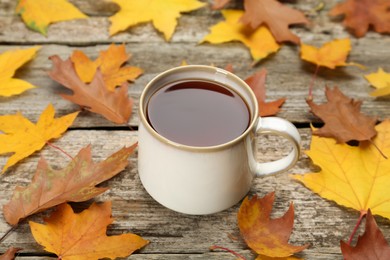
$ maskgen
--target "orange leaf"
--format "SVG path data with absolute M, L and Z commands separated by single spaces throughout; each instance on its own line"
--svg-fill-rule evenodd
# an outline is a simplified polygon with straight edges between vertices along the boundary
M 11 260 L 15 259 L 15 254 L 19 251 L 23 249 L 19 248 L 10 247 L 4 254 L 0 255 L 0 260 Z
M 362 141 L 369 140 L 376 135 L 375 125 L 377 120 L 374 118 L 369 117 L 361 113 L 360 109 L 362 102 L 360 101 L 356 101 L 347 97 L 336 87 L 332 90 L 327 87 L 325 93 L 329 103 L 318 105 L 311 100 L 307 100 L 307 102 L 314 114 L 319 117 L 325 122 L 325 126 L 318 130 L 314 131 L 314 134 L 323 137 L 333 137 L 340 143 L 345 143 L 352 140 Z
M 35 152 L 42 149 L 49 140 L 59 138 L 72 124 L 79 112 L 72 113 L 58 118 L 54 118 L 55 112 L 54 108 L 50 103 L 42 113 L 36 125 L 21 115 L 21 112 L 14 115 L 6 115 L 0 116 L 0 132 L 4 132 L 0 136 L 0 154 L 14 153 L 9 159 L 5 165 L 1 173 L 4 173 L 10 166 L 14 165 L 21 160 L 29 156 Z
M 259 105 L 259 115 L 262 116 L 269 116 L 276 115 L 280 110 L 280 108 L 284 103 L 286 99 L 284 98 L 279 99 L 275 101 L 270 102 L 266 102 L 266 97 L 265 93 L 266 93 L 265 83 L 267 71 L 263 68 L 262 70 L 254 74 L 245 80 L 245 81 L 251 88 L 255 94 L 256 97 Z
M 245 0 L 244 2 L 245 12 L 240 21 L 251 26 L 253 28 L 257 28 L 262 25 L 266 25 L 270 30 L 278 43 L 288 41 L 299 45 L 300 39 L 289 30 L 289 24 L 305 24 L 310 23 L 302 12 L 291 8 L 275 0 Z
M 97 163 L 93 162 L 91 156 L 91 148 L 88 146 L 80 150 L 77 156 L 70 162 L 68 166 L 60 170 L 53 170 L 47 163 L 44 158 L 40 159 L 34 176 L 29 186 L 25 187 L 20 186 L 16 187 L 11 200 L 3 206 L 3 213 L 7 222 L 12 225 L 16 225 L 22 219 L 33 214 L 60 204 L 68 201 L 77 202 L 88 200 L 104 192 L 108 188 L 98 187 L 95 186 L 113 177 L 123 170 L 128 164 L 128 158 L 134 151 L 136 144 L 127 148 L 123 148 L 110 156 L 104 161 Z
M 341 241 L 341 250 L 345 259 L 362 260 L 373 259 L 382 260 L 386 260 L 390 259 L 390 247 L 387 242 L 384 236 L 378 227 L 376 222 L 369 209 L 366 218 L 365 231 L 363 235 L 359 237 L 357 243 L 355 247 L 349 245 L 343 241 Z
M 292 231 L 294 220 L 294 210 L 292 202 L 286 214 L 280 218 L 270 219 L 270 215 L 272 210 L 272 206 L 274 201 L 274 192 L 272 192 L 260 199 L 255 196 L 251 199 L 245 198 L 240 207 L 238 214 L 238 224 L 242 236 L 249 247 L 259 254 L 271 257 L 287 257 L 293 254 L 301 251 L 308 247 L 308 245 L 300 246 L 294 246 L 287 243 Z
M 56 81 L 74 91 L 73 95 L 68 95 L 62 94 L 61 96 L 66 99 L 81 106 L 87 110 L 103 115 L 107 119 L 115 123 L 120 124 L 127 123 L 132 111 L 133 100 L 128 98 L 128 88 L 127 83 L 123 83 L 121 87 L 118 88 L 113 92 L 106 89 L 102 73 L 98 70 L 95 74 L 93 81 L 89 84 L 82 82 L 78 76 L 70 59 L 63 61 L 57 55 L 50 57 L 54 65 L 53 69 L 49 72 L 49 76 Z
M 114 91 L 116 87 L 128 81 L 132 81 L 142 74 L 143 70 L 137 67 L 132 66 L 120 67 L 132 56 L 126 53 L 125 45 L 119 45 L 111 44 L 107 50 L 101 51 L 99 57 L 95 61 L 91 61 L 82 51 L 74 51 L 71 57 L 73 63 L 76 71 L 81 80 L 85 83 L 88 83 L 92 81 L 97 70 L 99 67 L 103 77 L 107 90 Z
M 314 47 L 309 45 L 301 44 L 301 59 L 315 64 L 318 66 L 323 66 L 328 68 L 333 69 L 337 66 L 343 66 L 354 65 L 362 68 L 363 66 L 359 64 L 355 63 L 346 63 L 346 60 L 351 49 L 351 44 L 349 38 L 338 40 L 334 40 L 330 42 L 325 43 L 324 45 L 319 48 Z
M 106 202 L 102 204 L 93 204 L 87 209 L 76 215 L 68 204 L 61 204 L 58 208 L 49 218 L 45 219 L 46 224 L 41 224 L 33 222 L 29 222 L 30 228 L 35 240 L 44 247 L 46 251 L 54 253 L 62 260 L 91 260 L 105 258 L 109 258 L 114 259 L 118 257 L 126 257 L 150 242 L 136 235 L 128 233 L 115 236 L 107 236 L 106 233 L 107 226 L 113 222 L 111 215 L 111 202 Z
M 390 33 L 390 1 L 386 0 L 347 0 L 333 7 L 329 14 L 332 16 L 337 16 L 341 15 L 346 16 L 343 23 L 347 28 L 351 29 L 353 34 L 357 37 L 363 37 L 366 33 L 371 25 L 377 33 Z

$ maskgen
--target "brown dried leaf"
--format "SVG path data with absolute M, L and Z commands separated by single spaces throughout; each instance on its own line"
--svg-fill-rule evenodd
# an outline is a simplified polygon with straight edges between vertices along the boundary
M 0 260 L 11 260 L 15 259 L 15 254 L 19 251 L 23 249 L 19 248 L 10 247 L 4 254 L 0 255 Z
M 357 101 L 346 96 L 336 87 L 333 90 L 327 87 L 325 91 L 328 103 L 317 105 L 311 100 L 306 100 L 311 109 L 311 112 L 323 120 L 325 124 L 323 127 L 313 132 L 316 135 L 324 137 L 331 137 L 336 139 L 338 143 L 345 143 L 352 140 L 360 141 L 371 140 L 377 133 L 375 129 L 376 119 L 365 115 L 360 112 L 362 101 Z

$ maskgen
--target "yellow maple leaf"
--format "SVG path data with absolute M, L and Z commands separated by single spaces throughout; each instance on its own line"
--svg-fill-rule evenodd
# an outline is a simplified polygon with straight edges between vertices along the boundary
M 28 82 L 18 79 L 13 78 L 16 70 L 24 64 L 32 59 L 35 55 L 37 51 L 42 47 L 39 46 L 26 49 L 22 49 L 10 50 L 5 52 L 0 55 L 0 96 L 10 96 L 19 94 L 27 90 L 36 87 Z
M 349 37 L 344 39 L 338 39 L 325 43 L 322 47 L 318 48 L 314 46 L 303 44 L 301 44 L 301 59 L 315 64 L 318 66 L 323 66 L 328 68 L 333 69 L 337 66 L 345 66 L 354 65 L 363 68 L 365 67 L 361 65 L 356 63 L 347 63 L 346 61 L 348 56 L 351 49 L 351 43 Z
M 54 108 L 50 103 L 42 113 L 37 123 L 35 124 L 30 121 L 20 113 L 12 115 L 4 115 L 0 116 L 0 132 L 4 132 L 0 136 L 0 154 L 14 153 L 7 161 L 1 173 L 4 173 L 8 168 L 37 151 L 43 148 L 48 141 L 55 138 L 59 138 L 63 132 L 65 132 L 77 116 L 79 112 L 72 113 L 58 118 L 54 118 L 55 112 Z
M 20 15 L 27 26 L 27 27 L 40 33 L 47 36 L 47 28 L 49 24 L 57 22 L 70 20 L 75 19 L 83 19 L 87 17 L 86 15 L 81 12 L 73 5 L 66 0 L 20 0 L 16 8 L 16 13 Z
M 310 150 L 305 153 L 312 159 L 313 163 L 321 167 L 321 171 L 315 173 L 297 174 L 291 176 L 301 182 L 307 187 L 324 198 L 334 201 L 340 205 L 352 208 L 359 211 L 363 214 L 369 209 L 375 214 L 380 215 L 386 218 L 390 219 L 390 193 L 387 191 L 390 184 L 390 160 L 383 157 L 378 149 L 386 155 L 390 155 L 390 120 L 387 120 L 376 126 L 378 134 L 371 143 L 362 141 L 358 147 L 338 143 L 332 138 L 319 137 L 313 135 Z
M 382 68 L 379 68 L 377 72 L 366 75 L 365 76 L 366 79 L 370 82 L 372 86 L 373 86 L 378 89 L 369 94 L 375 96 L 382 96 L 389 95 L 390 93 L 390 73 L 385 72 Z
M 120 6 L 121 10 L 109 18 L 112 24 L 109 30 L 110 37 L 111 36 L 130 27 L 141 23 L 152 22 L 154 27 L 159 31 L 163 33 L 166 40 L 168 41 L 172 36 L 177 24 L 177 20 L 180 16 L 180 12 L 189 12 L 203 7 L 206 4 L 195 0 L 150 0 L 146 1 L 132 0 L 110 0 Z
M 132 81 L 143 73 L 143 69 L 133 66 L 120 67 L 132 56 L 126 53 L 125 45 L 119 45 L 111 44 L 107 50 L 101 51 L 98 58 L 94 61 L 90 60 L 82 51 L 74 51 L 71 57 L 73 63 L 76 71 L 81 80 L 86 83 L 90 83 L 93 79 L 98 68 L 102 72 L 105 85 L 108 90 L 114 91 L 116 87 L 127 81 Z
M 233 41 L 239 41 L 249 48 L 253 59 L 258 61 L 279 50 L 280 46 L 275 40 L 271 33 L 266 26 L 261 26 L 256 29 L 252 29 L 250 26 L 242 24 L 239 21 L 244 12 L 240 10 L 222 10 L 221 12 L 226 20 L 211 27 L 211 33 L 206 36 L 201 42 L 209 42 L 215 44 L 223 43 Z
M 58 256 L 58 259 L 67 260 L 90 260 L 106 258 L 114 259 L 118 257 L 126 257 L 150 242 L 137 235 L 128 233 L 114 236 L 107 236 L 106 233 L 107 226 L 113 222 L 111 215 L 111 202 L 106 202 L 101 204 L 94 203 L 87 209 L 76 215 L 68 204 L 61 204 L 51 216 L 45 220 L 46 224 L 41 224 L 30 221 L 29 223 L 34 239 L 43 246 L 46 251 L 54 253 Z

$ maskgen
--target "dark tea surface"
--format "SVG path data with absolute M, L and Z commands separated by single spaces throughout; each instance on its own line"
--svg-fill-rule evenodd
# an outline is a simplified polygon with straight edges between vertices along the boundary
M 185 81 L 183 82 L 176 82 L 165 86 L 155 92 L 151 97 L 147 105 L 147 117 L 150 124 L 157 132 L 168 139 L 178 143 L 193 146 L 212 146 L 222 144 L 230 141 L 241 135 L 248 127 L 250 119 L 250 114 L 247 106 L 244 100 L 235 92 L 224 86 L 209 82 L 203 81 Z

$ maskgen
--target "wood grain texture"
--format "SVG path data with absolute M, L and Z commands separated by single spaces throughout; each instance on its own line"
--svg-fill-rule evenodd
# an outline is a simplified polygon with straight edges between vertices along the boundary
M 310 113 L 305 101 L 315 67 L 301 60 L 298 46 L 284 44 L 280 51 L 253 67 L 249 51 L 240 43 L 229 43 L 217 45 L 198 44 L 208 32 L 210 27 L 223 19 L 219 11 L 213 11 L 208 7 L 183 15 L 170 42 L 165 42 L 162 36 L 149 23 L 136 26 L 109 38 L 108 31 L 110 24 L 108 18 L 119 9 L 116 5 L 107 0 L 69 0 L 91 18 L 88 19 L 63 22 L 50 25 L 47 38 L 28 29 L 14 12 L 17 0 L 0 0 L 0 53 L 10 49 L 25 48 L 35 45 L 43 46 L 36 58 L 17 71 L 16 77 L 30 82 L 39 87 L 14 97 L 0 99 L 0 115 L 11 114 L 21 111 L 29 120 L 36 121 L 43 110 L 49 103 L 53 103 L 59 116 L 79 110 L 78 106 L 60 98 L 57 94 L 68 91 L 49 78 L 46 73 L 52 66 L 48 57 L 56 54 L 66 60 L 76 48 L 83 51 L 92 59 L 112 43 L 124 43 L 132 56 L 127 64 L 143 68 L 146 73 L 129 85 L 129 95 L 136 100 L 129 125 L 116 125 L 97 115 L 84 111 L 78 116 L 70 131 L 53 143 L 73 155 L 88 144 L 92 144 L 94 160 L 101 160 L 125 145 L 129 145 L 137 140 L 138 117 L 137 113 L 139 97 L 145 85 L 160 72 L 179 65 L 184 59 L 189 64 L 214 65 L 223 68 L 231 62 L 236 74 L 244 79 L 262 68 L 267 68 L 267 100 L 274 100 L 285 96 L 287 100 L 278 116 L 288 119 L 300 127 L 304 149 L 308 149 L 310 141 L 309 123 L 320 121 Z M 239 204 L 221 213 L 204 216 L 192 216 L 176 213 L 160 205 L 152 199 L 142 187 L 137 170 L 137 153 L 130 158 L 132 165 L 117 176 L 102 185 L 112 187 L 95 201 L 112 200 L 115 221 L 108 231 L 110 235 L 132 232 L 142 236 L 152 242 L 129 259 L 235 259 L 231 254 L 217 250 L 211 252 L 208 247 L 215 245 L 230 248 L 250 259 L 256 257 L 240 238 L 236 217 Z M 319 46 L 332 39 L 351 37 L 352 49 L 348 60 L 365 65 L 367 70 L 351 67 L 338 68 L 334 70 L 320 69 L 314 90 L 314 101 L 318 103 L 326 102 L 323 93 L 325 85 L 338 86 L 346 95 L 363 101 L 362 110 L 369 115 L 376 116 L 381 120 L 390 117 L 389 97 L 373 98 L 368 95 L 372 89 L 362 75 L 376 71 L 379 66 L 390 72 L 390 36 L 370 32 L 361 39 L 352 38 L 337 19 L 330 19 L 327 14 L 330 9 L 338 0 L 324 1 L 326 7 L 319 11 L 314 10 L 321 1 L 309 0 L 284 1 L 290 5 L 303 11 L 313 23 L 305 27 L 296 26 L 292 29 L 304 43 Z M 342 259 L 339 243 L 347 240 L 359 215 L 356 211 L 339 206 L 333 202 L 324 200 L 290 178 L 286 173 L 255 179 L 249 195 L 263 196 L 273 190 L 276 194 L 273 217 L 282 216 L 292 200 L 295 206 L 295 224 L 290 243 L 299 245 L 310 243 L 311 247 L 296 256 L 306 259 Z M 64 167 L 69 159 L 51 147 L 46 148 L 19 163 L 4 175 L 0 176 L 0 205 L 4 205 L 9 199 L 16 185 L 26 186 L 31 180 L 39 157 L 44 156 L 53 167 Z M 24 248 L 19 255 L 21 259 L 54 259 L 33 241 L 28 225 L 25 221 L 0 244 L 0 253 L 11 246 Z M 270 136 L 259 140 L 258 159 L 267 160 L 278 158 L 286 152 L 286 144 L 280 139 Z M 304 154 L 296 166 L 288 173 L 304 173 L 317 169 Z M 376 216 L 378 224 L 388 241 L 390 241 L 390 221 Z M 10 228 L 0 215 L 0 235 Z M 27 219 L 42 223 L 42 216 L 49 214 L 50 210 Z M 228 8 L 242 8 L 242 1 L 232 1 Z M 71 205 L 77 210 L 83 210 L 90 202 Z M 7 156 L 0 156 L 0 168 L 5 164 Z

